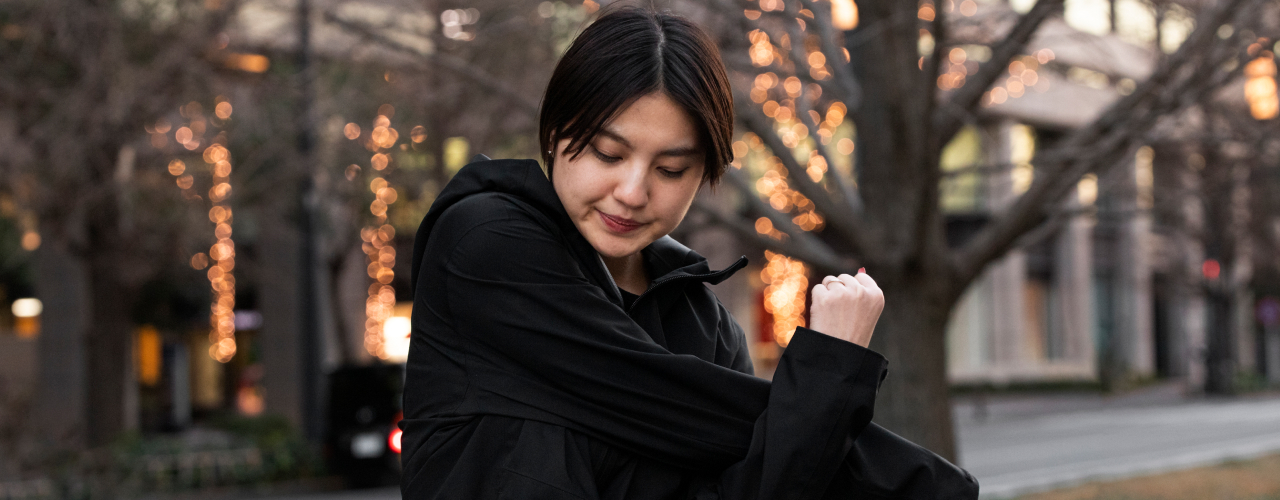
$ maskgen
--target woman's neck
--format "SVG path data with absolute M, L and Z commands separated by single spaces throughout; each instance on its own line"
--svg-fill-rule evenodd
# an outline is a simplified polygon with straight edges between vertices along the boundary
M 649 287 L 649 281 L 644 268 L 643 256 L 638 252 L 632 255 L 618 258 L 602 256 L 601 257 L 615 282 L 622 290 L 638 295 L 644 292 Z

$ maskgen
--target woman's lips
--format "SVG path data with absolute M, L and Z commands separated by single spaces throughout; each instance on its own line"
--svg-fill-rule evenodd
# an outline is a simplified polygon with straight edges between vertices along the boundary
M 617 233 L 626 233 L 634 230 L 644 225 L 633 220 L 614 216 L 598 211 L 605 226 L 610 230 Z

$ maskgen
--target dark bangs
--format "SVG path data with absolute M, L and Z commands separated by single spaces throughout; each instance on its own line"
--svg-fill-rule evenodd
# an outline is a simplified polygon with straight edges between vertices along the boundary
M 687 20 L 668 13 L 630 7 L 625 7 L 605 14 L 589 26 L 578 36 L 559 62 L 550 80 L 541 105 L 539 139 L 544 161 L 550 172 L 556 142 L 569 138 L 567 154 L 576 158 L 609 120 L 640 97 L 656 92 L 664 93 L 687 112 L 697 125 L 706 157 L 703 181 L 715 184 L 733 158 L 731 148 L 733 109 L 731 88 L 717 48 L 702 30 Z

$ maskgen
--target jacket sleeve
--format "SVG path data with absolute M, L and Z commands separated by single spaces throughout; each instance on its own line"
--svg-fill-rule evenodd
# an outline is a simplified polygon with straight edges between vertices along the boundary
M 813 469 L 816 480 L 811 486 L 793 482 L 784 484 L 802 488 L 798 498 L 930 500 L 978 499 L 979 484 L 971 474 L 929 450 L 901 437 L 870 421 L 870 407 L 855 407 L 848 417 L 849 434 L 822 440 L 816 435 L 809 438 L 839 449 L 821 454 Z M 804 474 L 806 469 L 798 464 L 766 465 L 770 456 L 766 451 L 768 440 L 762 438 L 770 427 L 790 427 L 804 422 L 786 422 L 799 414 L 785 411 L 785 405 L 794 404 L 796 390 L 806 390 L 805 372 L 781 365 L 775 375 L 769 406 L 758 422 L 752 448 L 746 459 L 729 468 L 716 480 L 719 498 L 752 498 L 742 487 L 769 488 L 768 483 L 783 479 L 770 477 L 774 473 Z M 810 350 L 818 346 L 838 352 L 848 344 L 801 327 L 797 329 L 783 361 L 814 357 Z M 732 366 L 736 370 L 747 372 L 753 368 L 739 362 L 741 358 L 750 358 L 744 342 Z M 858 382 L 826 389 L 831 393 L 865 388 Z M 867 401 L 867 394 L 847 394 L 851 403 Z M 813 495 L 824 485 L 820 480 L 830 478 L 821 497 Z M 796 445 L 807 445 L 805 436 L 795 436 Z M 735 335 L 741 335 L 741 328 L 730 318 Z M 882 369 L 876 381 L 878 385 L 888 373 Z M 832 414 L 843 414 L 844 410 L 829 409 Z M 820 378 L 811 382 L 820 384 L 825 381 Z M 838 355 L 842 359 L 851 359 L 849 355 Z M 819 407 L 805 410 L 822 411 Z M 765 422 L 775 416 L 775 422 Z
M 966 471 L 928 450 L 872 423 L 852 442 L 852 446 L 836 473 L 823 499 L 837 499 L 860 498 L 879 500 L 975 500 L 979 498 L 979 485 L 976 479 Z
M 781 361 L 772 386 L 763 380 L 694 357 L 666 352 L 584 276 L 561 242 L 537 222 L 517 214 L 465 227 L 465 235 L 453 242 L 446 267 L 449 314 L 457 331 L 474 338 L 496 369 L 509 369 L 513 378 L 536 381 L 534 389 L 507 390 L 504 383 L 487 384 L 482 390 L 544 408 L 591 433 L 640 454 L 688 469 L 719 473 L 725 499 L 819 498 L 847 452 L 847 436 L 855 435 L 870 421 L 874 395 L 886 362 L 880 355 L 856 345 L 806 330 L 799 332 Z M 469 366 L 486 360 L 468 360 Z
M 723 471 L 718 480 L 719 499 L 821 499 L 840 468 L 854 441 L 871 421 L 877 388 L 885 372 L 886 360 L 876 353 L 852 343 L 799 327 L 792 338 L 775 371 L 767 408 L 756 421 L 749 449 L 744 459 Z

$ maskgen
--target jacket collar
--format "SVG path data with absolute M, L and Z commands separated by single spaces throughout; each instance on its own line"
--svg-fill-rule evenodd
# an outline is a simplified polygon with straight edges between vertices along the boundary
M 521 160 L 493 160 L 478 154 L 472 162 L 459 171 L 440 193 L 423 220 L 415 236 L 411 276 L 412 282 L 416 283 L 430 230 L 445 210 L 470 195 L 488 192 L 498 192 L 511 195 L 531 205 L 555 222 L 566 236 L 571 248 L 586 272 L 600 284 L 609 283 L 606 292 L 614 302 L 621 304 L 621 295 L 599 256 L 576 228 L 555 192 L 552 184 L 537 161 L 529 159 Z M 668 282 L 691 280 L 719 284 L 747 264 L 745 256 L 723 270 L 712 271 L 704 257 L 668 236 L 664 236 L 643 249 L 642 254 L 652 279 L 650 291 Z

